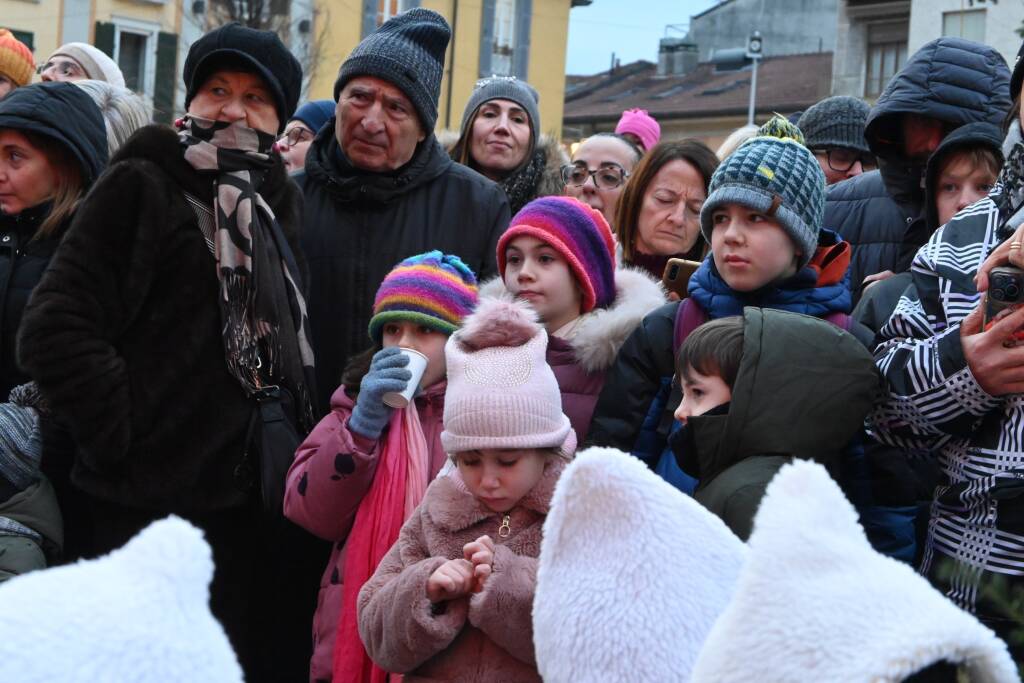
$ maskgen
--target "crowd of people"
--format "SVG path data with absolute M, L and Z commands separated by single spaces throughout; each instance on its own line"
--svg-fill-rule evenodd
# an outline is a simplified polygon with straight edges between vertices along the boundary
M 841 95 L 733 132 L 715 152 L 699 139 L 667 140 L 649 112 L 629 108 L 615 127 L 567 148 L 544 131 L 536 89 L 514 77 L 492 76 L 476 83 L 457 131 L 434 132 L 450 27 L 438 13 L 418 7 L 393 17 L 363 39 L 339 67 L 332 100 L 300 102 L 301 66 L 275 34 L 228 23 L 192 43 L 182 69 L 186 113 L 171 126 L 159 125 L 107 55 L 87 43 L 64 44 L 37 69 L 30 50 L 4 29 L 0 39 L 0 396 L 0 608 L 20 590 L 45 593 L 33 579 L 94 564 L 123 545 L 145 553 L 158 534 L 133 536 L 171 514 L 200 529 L 214 557 L 209 604 L 248 681 L 478 681 L 590 680 L 587 666 L 553 646 L 604 618 L 553 589 L 630 596 L 611 551 L 648 556 L 633 538 L 669 536 L 671 563 L 649 569 L 702 592 L 688 566 L 726 567 L 689 620 L 694 681 L 735 676 L 739 642 L 787 654 L 798 633 L 759 640 L 736 625 L 763 607 L 748 588 L 764 578 L 750 558 L 816 541 L 780 509 L 805 485 L 813 514 L 849 519 L 809 563 L 844 557 L 878 572 L 860 596 L 880 611 L 866 616 L 831 593 L 828 623 L 841 622 L 846 606 L 869 622 L 897 624 L 911 636 L 855 671 L 899 671 L 890 680 L 953 681 L 967 670 L 997 681 L 1024 659 L 1024 614 L 1019 611 L 1024 565 L 1024 362 L 1023 339 L 1024 265 L 1024 61 L 1010 69 L 994 48 L 957 38 L 937 38 L 909 58 L 874 104 Z M 955 624 L 924 654 L 909 625 L 929 609 Z M 568 552 L 572 525 L 590 526 L 608 566 Z M 908 608 L 882 609 L 882 583 L 889 574 L 907 582 Z M 643 507 L 664 499 L 680 520 L 651 521 Z M 641 488 L 628 521 L 616 504 L 629 486 Z M 685 261 L 695 268 L 682 289 L 668 284 Z M 725 549 L 714 555 L 699 543 L 708 533 Z M 184 544 L 190 532 L 163 523 Z M 798 596 L 794 610 L 816 608 Z

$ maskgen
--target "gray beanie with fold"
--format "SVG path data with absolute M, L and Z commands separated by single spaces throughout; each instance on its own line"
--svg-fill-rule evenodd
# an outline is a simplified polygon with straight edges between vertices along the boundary
M 805 143 L 809 149 L 822 149 L 843 148 L 856 150 L 865 153 L 870 153 L 864 134 L 866 122 L 870 107 L 866 102 L 856 97 L 842 96 L 833 96 L 820 101 L 809 108 L 803 113 L 797 124 L 805 137 Z
M 478 81 L 466 105 L 460 129 L 461 134 L 465 135 L 467 127 L 478 108 L 486 102 L 498 99 L 508 100 L 516 103 L 525 111 L 529 120 L 531 129 L 531 141 L 535 147 L 540 126 L 539 101 L 539 94 L 529 83 L 510 76 L 492 76 Z

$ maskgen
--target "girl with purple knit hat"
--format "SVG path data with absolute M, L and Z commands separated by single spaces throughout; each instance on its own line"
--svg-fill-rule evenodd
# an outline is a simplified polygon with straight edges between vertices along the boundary
M 664 304 L 666 300 L 661 286 L 643 271 L 615 266 L 615 238 L 608 224 L 600 212 L 572 197 L 543 197 L 529 203 L 515 215 L 497 244 L 497 260 L 501 276 L 481 287 L 481 297 L 504 297 L 525 300 L 535 309 L 548 334 L 547 361 L 555 373 L 563 398 L 563 406 L 580 441 L 585 437 L 607 369 L 613 364 L 618 350 L 646 314 Z
M 355 596 L 395 540 L 402 525 L 422 499 L 427 486 L 447 461 L 440 438 L 446 388 L 445 343 L 478 302 L 475 274 L 457 257 L 432 251 L 402 260 L 385 278 L 377 291 L 368 332 L 373 346 L 351 359 L 331 400 L 331 409 L 298 449 L 287 478 L 284 506 L 285 516 L 312 533 L 335 544 L 323 578 L 313 628 L 314 650 L 309 680 L 359 681 L 383 679 L 384 673 L 368 659 L 357 634 Z M 428 359 L 417 392 L 405 409 L 389 408 L 390 394 L 406 392 L 412 379 L 409 354 L 405 350 L 417 352 Z

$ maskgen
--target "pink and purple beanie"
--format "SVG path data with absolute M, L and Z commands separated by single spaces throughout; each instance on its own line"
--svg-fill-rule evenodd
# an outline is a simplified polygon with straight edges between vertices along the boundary
M 615 241 L 611 229 L 601 213 L 576 199 L 564 196 L 549 196 L 534 200 L 525 206 L 512 218 L 509 229 L 498 239 L 497 258 L 499 270 L 503 279 L 507 264 L 505 252 L 510 242 L 517 236 L 528 235 L 550 245 L 567 261 L 583 293 L 583 313 L 599 308 L 605 308 L 613 303 L 616 295 L 614 276 L 615 272 Z
M 414 321 L 449 335 L 457 329 L 465 316 L 473 310 L 477 303 L 477 281 L 473 272 L 459 257 L 434 250 L 404 259 L 385 277 L 376 294 L 372 317 L 369 324 L 369 335 L 376 343 L 381 341 L 383 324 L 393 321 Z
M 660 139 L 661 131 L 660 126 L 656 120 L 648 114 L 647 110 L 637 109 L 630 109 L 623 112 L 615 130 L 617 134 L 631 133 L 639 138 L 643 146 L 645 152 L 657 145 Z

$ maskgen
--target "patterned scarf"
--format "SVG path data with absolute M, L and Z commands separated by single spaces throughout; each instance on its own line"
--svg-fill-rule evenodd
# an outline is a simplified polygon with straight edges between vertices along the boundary
M 528 163 L 506 179 L 499 183 L 505 192 L 510 202 L 511 215 L 515 215 L 525 204 L 535 198 L 546 163 L 546 155 L 543 149 L 536 149 Z
M 1003 239 L 1009 238 L 1024 221 L 1024 143 L 1019 119 L 1014 118 L 1003 144 L 1003 153 L 1006 160 L 1000 173 L 993 199 L 998 209 L 1001 222 L 998 235 Z
M 241 125 L 187 116 L 179 134 L 186 162 L 199 172 L 215 172 L 213 209 L 215 229 L 213 239 L 217 273 L 220 284 L 218 297 L 223 323 L 222 330 L 227 367 L 249 396 L 266 386 L 282 385 L 294 396 L 299 427 L 312 427 L 311 381 L 314 359 L 307 335 L 308 320 L 296 265 L 277 241 L 284 238 L 271 209 L 258 190 L 273 162 L 270 152 L 274 136 Z

